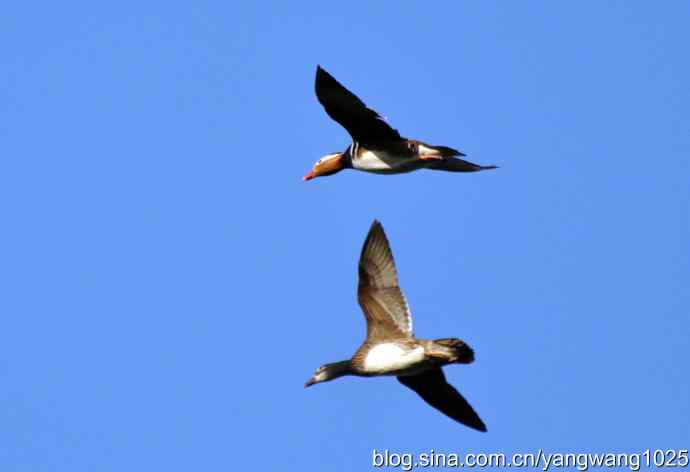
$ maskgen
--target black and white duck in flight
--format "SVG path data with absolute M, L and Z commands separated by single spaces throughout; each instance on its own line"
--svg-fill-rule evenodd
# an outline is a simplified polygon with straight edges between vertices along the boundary
M 485 424 L 461 394 L 447 382 L 441 367 L 452 363 L 467 364 L 474 362 L 474 351 L 460 339 L 450 338 L 431 340 L 418 339 L 413 335 L 411 314 L 403 293 L 398 285 L 398 280 L 392 252 L 382 227 L 378 221 L 374 221 L 362 249 L 359 264 L 358 301 L 366 319 L 368 336 L 350 360 L 326 364 L 318 368 L 314 374 L 306 383 L 306 387 L 347 375 L 367 377 L 374 376 L 396 376 L 399 382 L 413 390 L 429 404 L 449 417 L 471 428 L 486 432 Z
M 423 168 L 456 172 L 473 172 L 496 168 L 496 166 L 481 166 L 454 156 L 465 156 L 462 152 L 446 146 L 433 146 L 417 140 L 404 138 L 375 111 L 369 108 L 356 96 L 349 91 L 321 67 L 317 66 L 315 85 L 316 95 L 330 117 L 346 129 L 352 138 L 352 143 L 345 151 L 327 154 L 316 162 L 310 172 L 304 176 L 302 180 L 309 180 L 316 177 L 331 175 L 343 169 L 348 168 L 374 173 L 387 174 L 403 173 Z

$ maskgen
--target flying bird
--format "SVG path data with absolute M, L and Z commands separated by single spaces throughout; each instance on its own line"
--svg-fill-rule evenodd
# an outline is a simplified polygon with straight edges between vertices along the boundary
M 315 89 L 317 97 L 329 116 L 347 130 L 352 139 L 352 143 L 345 151 L 326 154 L 314 164 L 313 169 L 302 178 L 306 181 L 319 176 L 331 175 L 346 168 L 381 174 L 391 174 L 408 172 L 422 168 L 455 172 L 472 172 L 496 168 L 496 166 L 481 166 L 456 157 L 466 155 L 461 152 L 447 146 L 433 146 L 417 140 L 404 138 L 375 111 L 369 108 L 356 96 L 349 91 L 321 67 L 317 66 Z
M 412 318 L 405 297 L 398 284 L 398 278 L 391 250 L 383 229 L 379 221 L 374 221 L 363 246 L 359 263 L 358 301 L 367 322 L 367 337 L 350 360 L 325 364 L 317 369 L 312 377 L 306 382 L 305 387 L 347 375 L 367 377 L 376 376 L 396 376 L 399 382 L 414 391 L 430 405 L 454 420 L 479 431 L 486 431 L 486 426 L 464 397 L 447 382 L 441 367 L 452 363 L 467 364 L 474 362 L 474 351 L 460 339 L 450 338 L 431 340 L 418 339 L 413 334 Z

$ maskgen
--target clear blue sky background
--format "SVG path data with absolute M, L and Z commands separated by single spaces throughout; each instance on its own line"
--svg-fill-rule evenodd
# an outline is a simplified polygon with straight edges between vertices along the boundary
M 7 3 L 0 19 L 0 287 L 0 471 L 368 470 L 372 448 L 400 451 L 492 452 L 547 451 L 600 452 L 687 447 L 690 436 L 690 119 L 688 2 L 351 2 L 341 3 L 119 2 L 108 5 L 70 2 Z M 463 392 L 488 424 L 488 434 L 476 433 L 441 416 L 393 379 L 343 379 L 304 390 L 303 383 L 321 363 L 350 357 L 364 337 L 364 322 L 355 298 L 357 257 L 372 219 L 381 219 L 390 238 L 420 338 L 459 336 L 476 349 L 476 363 L 446 368 L 448 379 Z M 499 170 L 475 174 L 416 173 L 388 178 L 349 171 L 303 184 L 301 177 L 321 154 L 346 148 L 348 136 L 323 111 L 312 92 L 316 64 L 321 64 L 407 136 L 463 149 L 474 162 L 501 165 Z

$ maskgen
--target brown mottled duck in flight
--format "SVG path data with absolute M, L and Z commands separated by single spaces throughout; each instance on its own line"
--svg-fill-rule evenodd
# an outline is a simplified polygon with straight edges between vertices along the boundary
M 362 249 L 359 264 L 358 300 L 367 322 L 367 337 L 351 359 L 321 366 L 306 383 L 306 387 L 347 375 L 367 377 L 376 376 L 396 376 L 399 382 L 413 390 L 430 405 L 454 420 L 479 431 L 486 431 L 486 426 L 464 397 L 446 381 L 442 366 L 455 363 L 468 364 L 474 361 L 474 351 L 460 339 L 450 338 L 431 340 L 419 339 L 413 336 L 411 315 L 404 295 L 399 286 L 394 260 L 386 237 L 380 222 L 374 221 Z

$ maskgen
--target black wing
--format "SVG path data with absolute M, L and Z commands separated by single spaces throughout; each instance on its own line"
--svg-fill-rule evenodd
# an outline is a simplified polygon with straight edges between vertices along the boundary
M 445 376 L 442 370 L 439 368 L 426 371 L 420 374 L 411 376 L 401 376 L 397 377 L 398 381 L 413 390 L 418 394 L 431 406 L 453 419 L 469 427 L 483 432 L 487 431 L 486 426 L 471 406 L 459 392 L 446 381 Z
M 362 143 L 367 143 L 381 141 L 393 141 L 402 139 L 398 131 L 389 126 L 377 112 L 367 107 L 360 99 L 345 88 L 333 77 L 321 67 L 317 66 L 315 89 L 318 100 L 323 106 L 330 117 L 346 129 L 353 139 Z

